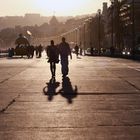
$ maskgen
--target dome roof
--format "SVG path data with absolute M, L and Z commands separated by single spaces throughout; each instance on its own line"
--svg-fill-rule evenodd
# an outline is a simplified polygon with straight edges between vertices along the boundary
M 59 23 L 56 17 L 54 16 L 53 16 L 50 21 L 51 26 L 52 25 L 56 25 L 59 24 Z

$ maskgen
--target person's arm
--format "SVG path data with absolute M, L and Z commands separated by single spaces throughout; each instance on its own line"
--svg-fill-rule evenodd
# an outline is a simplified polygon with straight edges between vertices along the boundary
M 69 44 L 68 45 L 70 58 L 72 59 L 72 55 L 71 50 Z
M 70 52 L 70 57 L 72 60 L 72 54 Z
M 49 56 L 49 46 L 47 46 L 46 51 L 48 58 Z

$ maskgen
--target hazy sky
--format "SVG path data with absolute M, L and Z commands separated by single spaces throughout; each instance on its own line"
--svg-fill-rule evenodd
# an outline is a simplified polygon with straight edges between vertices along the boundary
M 54 10 L 56 16 L 61 15 L 61 16 L 74 15 L 72 16 L 86 14 L 95 13 L 99 8 L 102 9 L 102 3 L 105 2 L 109 2 L 109 0 L 0 0 L 0 16 L 7 16 L 7 15 L 11 16 L 16 16 L 22 15 L 22 16 L 26 13 L 39 13 L 44 16 L 50 16 L 54 14 Z

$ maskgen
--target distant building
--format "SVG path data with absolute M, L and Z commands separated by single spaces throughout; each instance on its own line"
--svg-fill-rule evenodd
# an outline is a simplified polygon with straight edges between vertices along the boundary
M 107 11 L 108 7 L 107 2 L 104 2 L 103 4 L 103 8 L 102 12 L 103 16 L 105 16 L 106 18 L 107 14 Z
M 121 0 L 122 5 L 121 3 L 120 13 L 120 17 L 122 24 L 124 28 L 124 32 L 123 30 L 124 36 L 124 45 L 127 47 L 132 47 L 133 43 L 132 44 L 133 40 L 133 30 L 135 33 L 135 44 L 138 44 L 138 41 L 140 37 L 140 17 L 139 19 L 140 11 L 140 1 L 138 0 Z
M 39 19 L 41 17 L 40 14 L 33 14 L 29 13 L 31 14 L 25 14 L 25 18 L 31 19 L 29 18 L 35 19 Z
M 103 43 L 109 46 L 111 46 L 112 44 L 112 37 L 113 35 L 113 46 L 117 49 L 123 49 L 124 47 L 133 48 L 134 42 L 135 40 L 135 45 L 137 45 L 139 43 L 140 39 L 140 17 L 139 19 L 140 11 L 140 0 L 119 0 L 121 1 L 115 0 L 113 4 L 107 8 L 107 4 L 105 3 L 103 3 L 103 11 L 102 15 L 105 22 L 104 21 L 105 33 L 106 43 Z
M 53 16 L 50 21 L 49 24 L 53 26 L 57 26 L 59 23 L 56 17 L 54 16 Z

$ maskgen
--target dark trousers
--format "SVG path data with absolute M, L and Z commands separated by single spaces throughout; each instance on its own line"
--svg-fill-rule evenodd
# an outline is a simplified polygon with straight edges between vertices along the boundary
M 68 64 L 68 57 L 64 58 L 61 58 L 61 70 L 62 74 L 66 76 L 67 75 L 69 71 Z
M 50 62 L 50 68 L 52 76 L 55 76 L 56 66 L 55 62 Z

